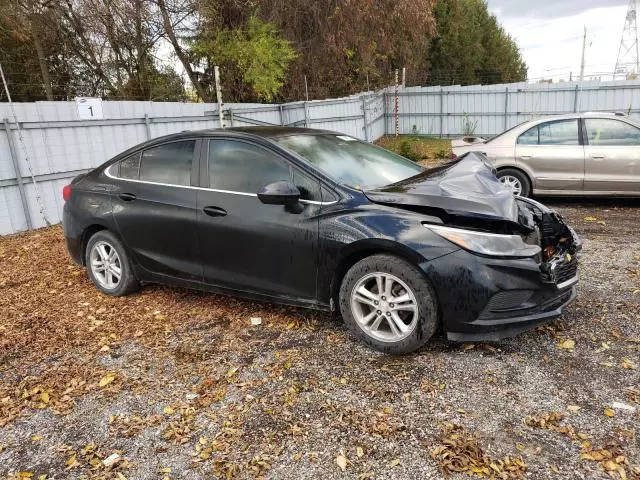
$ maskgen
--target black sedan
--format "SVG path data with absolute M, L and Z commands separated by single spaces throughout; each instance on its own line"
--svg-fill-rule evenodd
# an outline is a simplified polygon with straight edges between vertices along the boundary
M 188 132 L 158 138 L 130 149 L 65 186 L 63 223 L 68 250 L 75 261 L 85 266 L 92 281 L 105 294 L 117 296 L 133 292 L 143 283 L 163 283 L 325 310 L 339 310 L 351 331 L 370 346 L 389 353 L 408 353 L 424 345 L 441 326 L 450 340 L 498 340 L 556 316 L 575 298 L 580 240 L 558 214 L 533 200 L 513 196 L 497 179 L 481 154 L 471 153 L 441 167 L 429 170 L 383 149 L 334 132 L 280 127 L 256 127 Z

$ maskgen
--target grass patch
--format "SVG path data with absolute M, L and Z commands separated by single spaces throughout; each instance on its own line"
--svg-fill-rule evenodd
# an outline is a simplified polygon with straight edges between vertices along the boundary
M 451 142 L 447 139 L 439 139 L 416 135 L 407 135 L 393 136 L 389 135 L 383 137 L 376 142 L 377 145 L 392 151 L 405 157 L 420 163 L 430 160 L 440 160 L 449 158 L 451 151 Z

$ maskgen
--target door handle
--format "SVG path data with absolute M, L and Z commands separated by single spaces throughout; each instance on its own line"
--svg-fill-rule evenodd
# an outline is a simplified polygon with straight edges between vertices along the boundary
M 219 217 L 226 216 L 227 214 L 226 210 L 223 209 L 219 207 L 213 206 L 207 206 L 203 208 L 204 213 L 209 216 L 214 217 Z
M 118 197 L 125 201 L 129 202 L 134 200 L 136 199 L 136 195 L 129 193 L 121 193 Z
M 520 155 L 520 159 L 527 160 L 531 159 L 533 157 L 530 155 Z
M 593 158 L 591 159 L 596 159 L 601 160 L 599 159 L 603 159 L 606 157 L 603 155 L 595 155 L 595 154 L 591 156 Z

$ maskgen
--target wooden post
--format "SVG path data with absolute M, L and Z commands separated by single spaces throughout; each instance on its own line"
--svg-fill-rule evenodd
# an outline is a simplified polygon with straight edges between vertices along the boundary
M 220 128 L 225 128 L 224 121 L 223 105 L 222 100 L 221 84 L 219 68 L 220 67 L 216 66 L 214 68 L 215 81 L 218 109 Z
M 394 103 L 394 108 L 395 130 L 395 136 L 397 137 L 399 134 L 399 107 L 398 92 L 399 72 L 397 68 L 395 71 L 395 79 L 394 98 L 395 96 Z
M 361 99 L 363 114 L 363 120 L 364 126 L 363 126 L 365 138 L 366 141 L 369 142 L 368 124 L 366 123 L 368 122 L 367 117 L 367 106 L 366 99 L 365 95 L 361 95 Z
M 147 114 L 145 114 L 145 124 L 146 136 L 147 140 L 151 140 L 150 122 L 149 115 Z
M 505 97 L 504 118 L 504 130 L 505 132 L 508 128 L 508 111 L 509 103 L 508 105 L 509 97 L 509 89 L 507 86 L 505 89 Z

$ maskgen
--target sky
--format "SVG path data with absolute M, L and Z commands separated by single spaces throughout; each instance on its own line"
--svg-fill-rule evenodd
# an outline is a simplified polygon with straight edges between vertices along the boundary
M 574 80 L 579 76 L 584 28 L 587 27 L 587 45 L 585 57 L 585 79 L 594 76 L 601 76 L 603 80 L 611 80 L 617 58 L 629 0 L 488 0 L 489 9 L 498 19 L 508 33 L 515 39 L 528 66 L 529 81 L 534 81 L 541 78 L 552 78 L 554 82 L 563 79 L 568 80 L 571 72 Z

